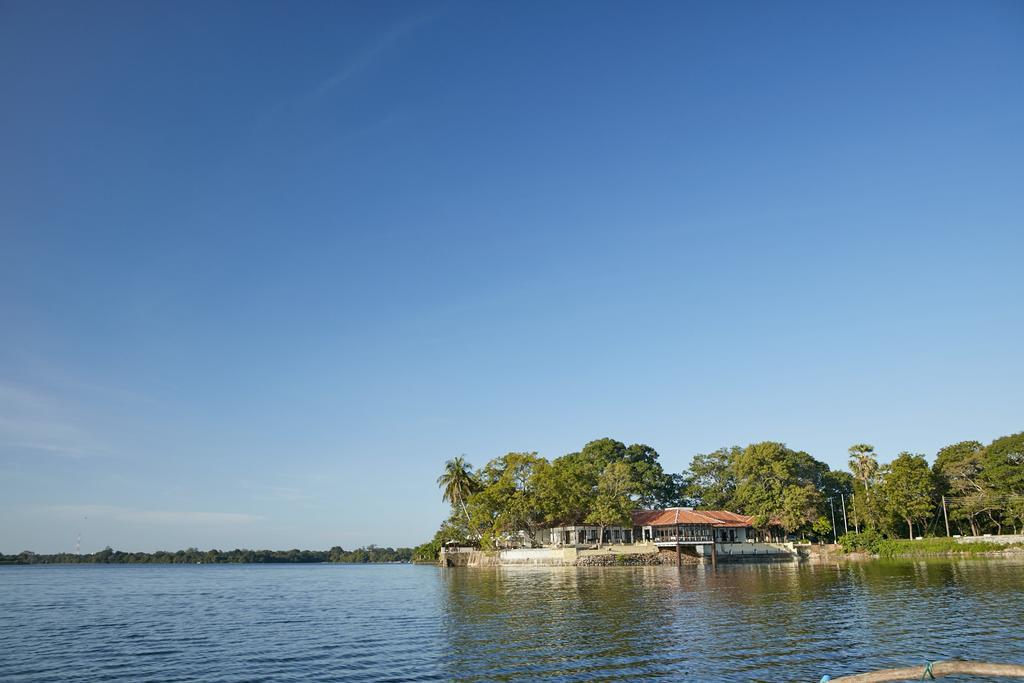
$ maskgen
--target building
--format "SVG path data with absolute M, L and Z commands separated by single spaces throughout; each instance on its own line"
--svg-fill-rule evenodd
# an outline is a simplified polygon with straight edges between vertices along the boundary
M 558 547 L 598 545 L 598 536 L 601 531 L 601 527 L 594 525 L 566 525 L 543 530 L 541 536 L 541 542 L 545 545 Z M 618 526 L 606 526 L 603 531 L 604 533 L 602 543 L 607 544 L 630 544 L 634 542 L 634 529 Z
M 756 528 L 754 517 L 721 510 L 697 510 L 687 507 L 674 507 L 661 510 L 640 510 L 632 513 L 632 528 L 617 526 L 606 526 L 603 530 L 602 544 L 619 544 L 648 543 L 663 547 L 674 547 L 682 545 L 702 546 L 717 543 L 730 543 L 779 542 L 785 540 L 785 534 L 777 526 L 771 525 L 766 528 Z M 594 525 L 564 525 L 546 530 L 542 537 L 543 544 L 556 547 L 597 545 L 601 527 Z

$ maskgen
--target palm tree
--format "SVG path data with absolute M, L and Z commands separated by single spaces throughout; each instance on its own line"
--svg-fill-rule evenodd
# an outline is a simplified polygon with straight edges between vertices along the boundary
M 850 459 L 849 464 L 851 471 L 855 478 L 863 483 L 868 504 L 870 502 L 870 485 L 876 477 L 879 467 L 874 451 L 874 446 L 867 444 L 855 444 L 849 448 Z
M 466 462 L 463 455 L 446 461 L 444 473 L 437 480 L 439 487 L 443 489 L 442 499 L 450 503 L 454 506 L 461 506 L 469 524 L 469 516 L 466 501 L 470 495 L 479 489 L 479 485 L 473 474 L 471 465 Z

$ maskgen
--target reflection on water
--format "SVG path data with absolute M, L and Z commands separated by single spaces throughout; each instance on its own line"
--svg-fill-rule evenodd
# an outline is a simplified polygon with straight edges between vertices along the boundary
M 1024 622 L 1024 564 L 1011 561 L 962 560 L 824 565 L 723 565 L 719 569 L 651 567 L 631 568 L 454 570 L 443 573 L 447 590 L 445 631 L 448 647 L 444 673 L 451 678 L 505 680 L 548 677 L 563 680 L 662 678 L 690 680 L 819 680 L 824 673 L 832 675 L 958 656 L 1006 661 L 1024 661 L 1024 643 L 1019 636 Z
M 606 680 L 625 679 L 818 681 L 822 676 L 955 657 L 1024 662 L 1024 561 L 1003 559 L 850 564 L 822 566 L 783 564 L 667 567 L 447 569 L 410 566 L 89 566 L 0 568 L 0 680 L 207 680 L 213 681 L 388 680 Z

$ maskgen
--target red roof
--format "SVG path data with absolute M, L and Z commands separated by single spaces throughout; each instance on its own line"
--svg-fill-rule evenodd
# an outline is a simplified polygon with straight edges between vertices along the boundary
M 754 517 L 723 510 L 717 510 L 715 511 L 700 511 L 701 514 L 717 520 L 721 522 L 715 526 L 738 527 L 754 527 Z
M 706 524 L 715 527 L 754 527 L 754 517 L 726 511 L 702 510 L 695 510 L 687 508 L 668 508 L 664 510 L 643 510 L 634 512 L 632 516 L 634 526 L 670 526 L 678 524 Z

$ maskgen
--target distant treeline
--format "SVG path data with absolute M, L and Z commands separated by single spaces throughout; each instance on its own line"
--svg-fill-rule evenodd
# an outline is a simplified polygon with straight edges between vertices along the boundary
M 383 548 L 372 545 L 366 547 L 348 551 L 338 546 L 322 551 L 292 549 L 288 550 L 260 550 L 238 549 L 226 551 L 214 549 L 205 551 L 194 548 L 172 552 L 168 551 L 157 551 L 153 553 L 119 551 L 108 548 L 92 554 L 61 553 L 57 554 L 39 554 L 28 551 L 15 555 L 0 555 L 0 564 L 198 564 L 291 563 L 386 563 L 407 562 L 411 560 L 413 552 L 411 548 Z

